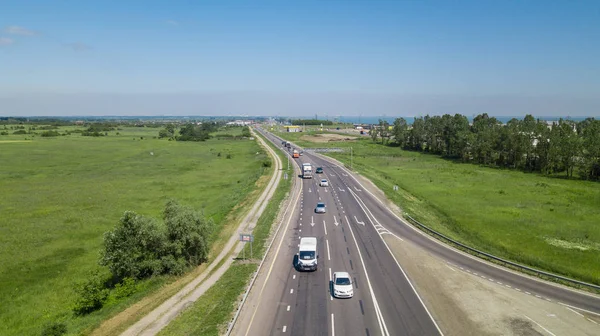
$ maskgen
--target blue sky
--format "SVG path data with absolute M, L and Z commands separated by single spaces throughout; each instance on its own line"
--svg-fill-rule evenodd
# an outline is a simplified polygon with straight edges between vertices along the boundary
M 389 115 L 412 116 L 426 114 L 463 113 L 468 115 L 485 112 L 501 115 L 559 115 L 600 116 L 600 1 L 351 1 L 8 1 L 0 4 L 0 115 L 35 115 L 188 114 L 201 115 L 224 114 Z

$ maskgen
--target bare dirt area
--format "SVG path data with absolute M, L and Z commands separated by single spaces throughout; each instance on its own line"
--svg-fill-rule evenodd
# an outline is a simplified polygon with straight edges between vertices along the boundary
M 300 137 L 301 140 L 318 143 L 336 142 L 343 141 L 355 141 L 357 137 L 338 134 L 324 133 L 325 134 L 304 135 Z
M 600 335 L 600 328 L 597 317 L 587 316 L 562 305 L 533 296 L 461 270 L 435 257 L 408 241 L 402 241 L 390 235 L 383 235 L 384 239 L 402 266 L 436 321 L 445 335 L 517 335 L 521 336 L 546 335 Z

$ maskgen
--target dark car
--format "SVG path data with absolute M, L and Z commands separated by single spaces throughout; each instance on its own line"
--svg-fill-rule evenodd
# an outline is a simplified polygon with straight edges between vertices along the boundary
M 321 167 L 317 167 L 315 172 L 318 174 L 324 173 L 323 172 L 323 168 Z

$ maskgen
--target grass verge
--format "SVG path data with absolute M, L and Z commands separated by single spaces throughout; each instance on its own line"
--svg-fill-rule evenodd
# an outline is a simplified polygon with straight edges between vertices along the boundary
M 291 179 L 281 179 L 279 185 L 258 221 L 253 233 L 255 238 L 253 248 L 255 262 L 247 262 L 235 261 L 216 283 L 189 308 L 180 315 L 158 334 L 163 336 L 180 335 L 219 335 L 225 331 L 240 298 L 254 273 L 258 269 L 257 260 L 263 257 L 266 247 L 266 243 L 272 230 L 272 226 L 280 211 L 281 205 L 289 193 L 292 181 Z M 282 152 L 265 139 L 268 144 L 272 147 L 283 162 L 284 156 Z M 249 256 L 249 247 L 246 243 L 246 255 Z
M 40 334 L 41 326 L 48 322 L 65 322 L 70 334 L 87 334 L 109 317 L 117 315 L 128 307 L 138 306 L 148 294 L 156 305 L 171 292 L 175 292 L 205 266 L 201 266 L 182 278 L 158 277 L 140 283 L 136 294 L 126 299 L 110 302 L 101 310 L 82 317 L 72 316 L 71 307 L 74 298 L 73 283 L 85 278 L 90 270 L 96 267 L 103 233 L 115 225 L 125 210 L 133 210 L 143 215 L 160 218 L 166 199 L 173 198 L 202 211 L 215 220 L 215 233 L 211 238 L 213 249 L 218 248 L 222 234 L 230 230 L 231 223 L 246 211 L 245 204 L 252 204 L 253 190 L 260 189 L 264 182 L 261 177 L 266 171 L 262 164 L 267 157 L 261 147 L 254 141 L 243 140 L 213 139 L 199 143 L 185 143 L 155 139 L 158 129 L 138 127 L 124 127 L 103 137 L 84 137 L 78 134 L 49 138 L 26 135 L 0 136 L 0 207 L 2 214 L 0 225 L 0 300 L 11 303 L 0 307 L 0 335 Z M 145 311 L 141 309 L 127 317 L 134 320 Z
M 596 223 L 600 222 L 600 189 L 595 182 L 551 178 L 540 175 L 460 163 L 435 156 L 375 144 L 368 138 L 351 141 L 330 141 L 318 144 L 305 140 L 320 134 L 320 132 L 303 134 L 283 133 L 277 134 L 305 147 L 353 147 L 353 168 L 372 181 L 394 202 L 413 217 L 435 230 L 474 248 L 520 263 L 561 275 L 600 285 L 600 266 L 598 259 L 600 248 L 600 228 Z M 346 164 L 350 164 L 350 153 L 333 153 L 329 155 Z M 393 190 L 394 185 L 400 186 L 398 191 Z

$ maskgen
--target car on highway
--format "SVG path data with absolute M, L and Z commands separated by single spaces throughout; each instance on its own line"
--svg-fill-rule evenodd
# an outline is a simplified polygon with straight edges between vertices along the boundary
M 323 168 L 321 167 L 317 167 L 316 169 L 316 173 L 318 174 L 322 174 L 323 172 Z
M 315 213 L 326 213 L 326 207 L 325 203 L 321 202 L 319 202 L 316 207 L 315 209 Z
M 333 296 L 336 298 L 353 298 L 353 287 L 351 278 L 347 272 L 334 272 L 333 275 L 332 285 L 333 287 Z
M 322 187 L 328 187 L 329 185 L 328 180 L 326 179 L 321 179 L 320 183 L 318 184 Z

